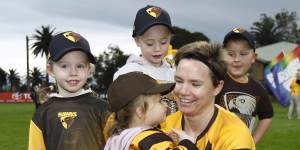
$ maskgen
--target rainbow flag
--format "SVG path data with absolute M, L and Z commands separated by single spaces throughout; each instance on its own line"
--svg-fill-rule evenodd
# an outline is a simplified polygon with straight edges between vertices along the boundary
M 288 106 L 290 102 L 291 98 L 290 93 L 290 85 L 293 79 L 298 68 L 300 68 L 299 57 L 300 59 L 300 46 L 299 44 L 296 48 L 283 57 L 281 53 L 274 59 L 277 59 L 273 61 L 265 68 L 265 73 L 269 73 L 269 75 L 270 76 L 265 78 L 272 84 L 272 86 L 271 90 L 273 94 L 277 99 L 282 106 Z M 271 71 L 272 75 L 270 75 Z
M 288 106 L 290 103 L 291 98 L 290 93 L 290 89 L 289 87 L 291 83 L 292 76 L 287 74 L 289 73 L 287 72 L 291 72 L 287 69 L 285 69 L 288 65 L 283 63 L 283 61 L 280 62 L 273 66 L 272 71 L 273 76 L 275 85 L 276 85 L 276 91 L 277 99 L 282 106 Z
M 274 79 L 274 77 L 272 71 L 273 66 L 279 63 L 284 57 L 284 53 L 282 52 L 280 53 L 266 66 L 264 70 L 265 82 L 267 86 L 267 87 L 275 97 L 277 99 L 279 99 L 279 96 L 276 90 L 276 85 Z

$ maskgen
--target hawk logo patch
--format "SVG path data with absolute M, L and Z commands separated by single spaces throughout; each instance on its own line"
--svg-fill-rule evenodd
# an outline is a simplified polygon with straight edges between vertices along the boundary
M 245 29 L 239 28 L 234 28 L 232 31 L 236 33 L 241 33 L 245 32 Z
M 62 125 L 65 129 L 67 129 L 74 123 L 75 119 L 77 116 L 77 112 L 60 112 L 59 111 L 58 116 L 60 119 L 60 121 Z
M 63 34 L 65 38 L 66 38 L 71 41 L 74 42 L 74 43 L 79 41 L 81 37 L 79 34 L 72 32 L 67 32 Z
M 161 14 L 161 10 L 162 12 L 161 8 L 157 7 L 152 7 L 150 8 L 149 8 L 146 10 L 149 15 L 155 18 L 159 17 Z

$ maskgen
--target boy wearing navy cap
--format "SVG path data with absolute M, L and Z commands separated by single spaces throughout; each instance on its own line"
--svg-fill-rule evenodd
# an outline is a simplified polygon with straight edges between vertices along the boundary
M 222 57 L 226 65 L 227 70 L 227 74 L 225 76 L 223 89 L 219 94 L 216 99 L 216 103 L 220 105 L 230 111 L 235 113 L 239 117 L 240 117 L 248 127 L 252 133 L 255 143 L 259 142 L 271 124 L 272 119 L 273 115 L 273 109 L 269 99 L 266 91 L 262 85 L 258 81 L 254 80 L 251 76 L 248 76 L 248 72 L 252 65 L 255 61 L 256 57 L 255 48 L 255 38 L 249 32 L 244 29 L 240 28 L 236 28 L 225 35 L 223 42 L 223 46 Z M 255 129 L 255 131 L 253 126 L 257 115 L 259 120 Z
M 104 145 L 104 140 L 102 132 L 107 112 L 107 103 L 99 98 L 90 90 L 86 90 L 83 88 L 86 83 L 88 76 L 92 75 L 93 66 L 95 59 L 90 50 L 89 44 L 87 40 L 79 34 L 71 31 L 58 34 L 51 39 L 49 50 L 49 54 L 47 67 L 47 71 L 56 81 L 59 93 L 56 95 L 52 95 L 47 102 L 42 105 L 34 114 L 30 124 L 29 141 L 29 150 L 58 150 L 56 149 L 64 150 L 103 149 Z

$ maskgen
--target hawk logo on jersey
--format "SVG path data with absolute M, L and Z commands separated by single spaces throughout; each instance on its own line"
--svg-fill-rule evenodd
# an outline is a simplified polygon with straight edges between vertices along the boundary
M 74 42 L 74 43 L 79 41 L 81 37 L 79 34 L 72 32 L 67 32 L 63 34 L 65 38 L 66 38 L 71 41 Z
M 146 11 L 149 15 L 155 18 L 159 17 L 161 14 L 161 10 L 162 12 L 161 8 L 157 7 L 150 7 L 152 8 L 148 8 Z
M 241 95 L 239 96 L 238 96 L 230 101 L 228 105 L 229 109 L 237 109 L 240 113 L 245 114 L 252 114 L 253 110 L 254 112 L 256 102 L 254 98 L 250 96 L 246 95 Z
M 227 109 L 228 110 L 235 113 L 237 115 L 245 122 L 248 127 L 250 126 L 252 121 L 253 117 L 252 115 L 255 110 L 256 104 L 256 98 L 246 93 L 238 92 L 229 92 L 224 94 L 224 102 Z
M 67 129 L 74 123 L 75 119 L 77 116 L 77 112 L 60 112 L 59 111 L 58 116 L 60 119 L 62 126 L 66 129 Z

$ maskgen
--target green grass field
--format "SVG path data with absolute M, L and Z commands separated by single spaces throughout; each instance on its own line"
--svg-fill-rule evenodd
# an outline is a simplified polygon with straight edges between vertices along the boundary
M 0 102 L 0 122 L 1 120 L 0 127 L 0 150 L 26 150 L 27 148 L 28 137 L 29 123 L 33 113 L 34 109 L 34 105 L 33 103 L 27 104 L 1 104 Z
M 32 114 L 34 110 L 34 104 L 0 104 L 0 150 L 27 150 L 28 132 L 29 122 L 31 118 Z M 300 120 L 288 120 L 286 116 L 287 112 L 287 108 L 280 107 L 277 103 L 273 103 L 275 111 L 275 116 L 273 120 L 272 125 L 269 131 L 261 142 L 257 146 L 257 150 L 300 150 Z

